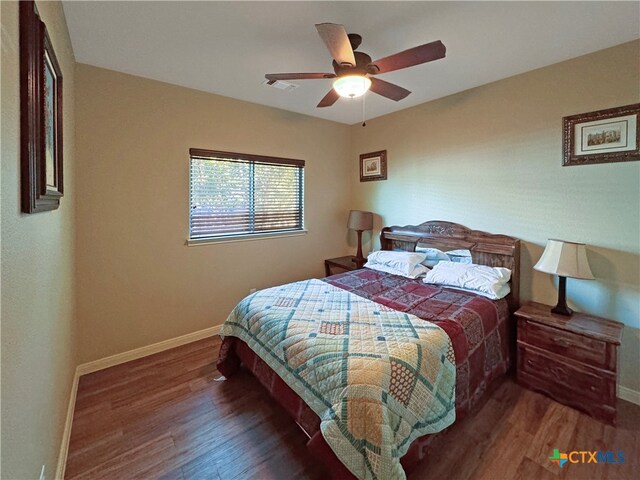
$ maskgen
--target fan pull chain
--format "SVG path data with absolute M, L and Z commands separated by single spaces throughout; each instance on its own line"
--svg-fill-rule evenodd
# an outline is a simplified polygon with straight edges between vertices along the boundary
M 362 123 L 362 127 L 366 127 L 365 116 L 365 106 L 366 92 L 362 97 L 362 119 L 363 119 Z

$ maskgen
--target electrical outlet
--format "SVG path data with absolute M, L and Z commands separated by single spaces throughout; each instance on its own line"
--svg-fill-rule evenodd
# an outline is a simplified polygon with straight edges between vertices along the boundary
M 41 471 L 40 475 L 39 480 L 45 480 L 45 465 L 42 465 Z
M 251 288 L 249 291 L 250 295 L 251 294 L 255 293 L 257 289 L 255 288 Z

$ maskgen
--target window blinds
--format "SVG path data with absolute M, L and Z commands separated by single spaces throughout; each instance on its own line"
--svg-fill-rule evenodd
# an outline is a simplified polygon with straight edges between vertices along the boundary
M 256 234 L 303 230 L 303 187 L 304 161 L 242 154 L 190 149 L 190 239 L 200 239 L 210 237 L 239 236 Z

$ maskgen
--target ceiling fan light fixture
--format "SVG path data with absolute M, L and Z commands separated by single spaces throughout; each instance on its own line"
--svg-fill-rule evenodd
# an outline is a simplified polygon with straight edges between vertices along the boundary
M 337 78 L 333 83 L 334 90 L 341 96 L 347 98 L 356 98 L 365 94 L 371 85 L 371 81 L 368 77 L 360 75 L 348 75 Z

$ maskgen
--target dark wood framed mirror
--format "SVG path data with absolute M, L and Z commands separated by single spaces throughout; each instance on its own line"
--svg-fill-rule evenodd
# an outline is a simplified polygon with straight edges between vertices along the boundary
M 35 3 L 31 1 L 22 1 L 19 8 L 20 36 L 20 98 L 21 122 L 21 208 L 24 213 L 33 213 L 57 209 L 63 194 L 63 151 L 62 100 L 63 94 L 62 73 L 44 22 L 40 19 Z

